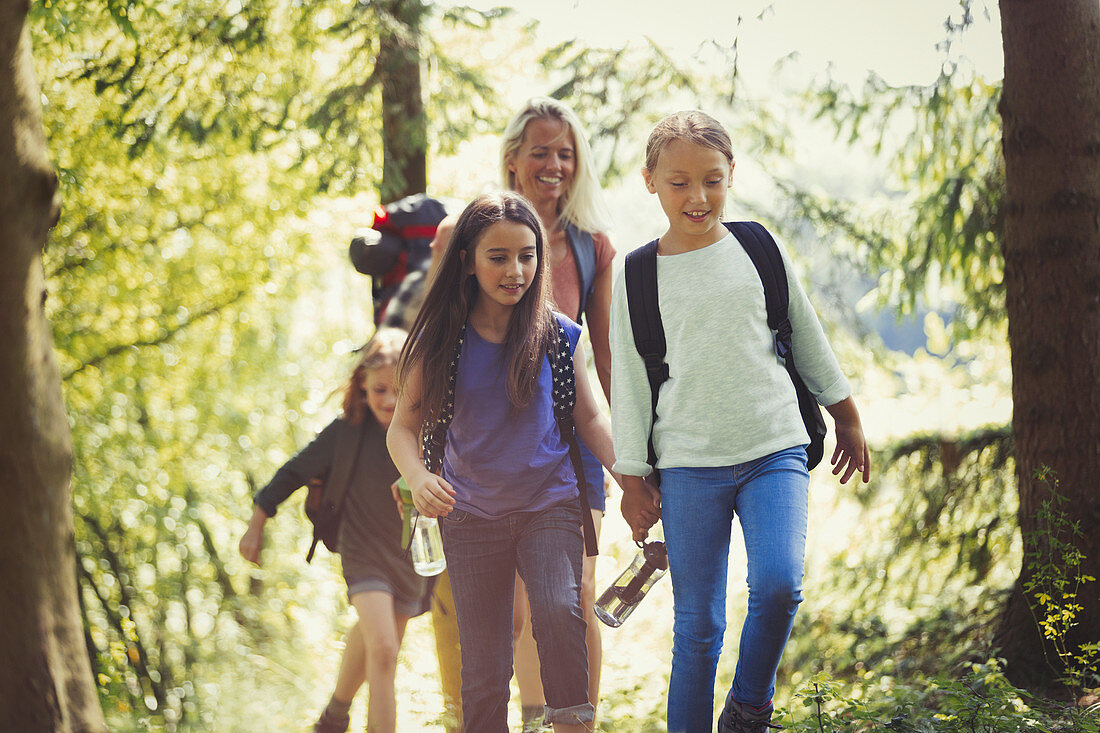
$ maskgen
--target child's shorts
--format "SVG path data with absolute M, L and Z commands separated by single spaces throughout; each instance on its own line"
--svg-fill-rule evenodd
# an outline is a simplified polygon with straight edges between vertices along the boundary
M 349 603 L 353 595 L 369 591 L 384 591 L 393 597 L 395 612 L 400 615 L 410 617 L 415 616 L 422 612 L 422 597 L 412 598 L 403 597 L 397 594 L 388 580 L 380 577 L 368 577 L 364 578 L 346 578 L 348 589 Z

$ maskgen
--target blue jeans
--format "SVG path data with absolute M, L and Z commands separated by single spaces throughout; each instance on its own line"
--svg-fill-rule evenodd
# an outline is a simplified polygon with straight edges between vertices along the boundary
M 574 501 L 533 512 L 517 512 L 491 521 L 458 509 L 440 520 L 444 549 L 454 597 L 462 659 L 462 706 L 466 733 L 507 733 L 509 682 L 513 674 L 512 621 L 515 576 L 517 571 L 527 586 L 530 601 L 532 628 L 539 655 L 548 721 L 562 723 L 592 722 L 595 710 L 588 700 L 588 671 L 585 622 L 580 603 L 581 574 L 583 547 L 579 501 Z
M 708 733 L 712 730 L 714 682 L 726 624 L 725 611 L 728 557 L 733 517 L 739 517 L 745 541 L 747 559 L 748 607 L 740 639 L 738 660 L 730 695 L 737 702 L 755 706 L 766 706 L 773 696 L 777 668 L 801 599 L 808 510 L 808 474 L 805 448 L 799 445 L 743 464 L 722 467 L 662 469 L 661 478 L 662 518 L 674 595 L 674 641 L 667 714 L 669 732 Z

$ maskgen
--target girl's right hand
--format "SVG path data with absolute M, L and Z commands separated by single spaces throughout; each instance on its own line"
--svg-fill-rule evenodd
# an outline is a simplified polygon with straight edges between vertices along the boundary
M 258 505 L 254 505 L 253 512 L 246 531 L 239 542 L 239 552 L 247 560 L 259 566 L 264 538 L 264 528 L 269 516 Z
M 260 565 L 260 557 L 263 544 L 263 528 L 250 525 L 240 540 L 239 545 L 240 554 L 247 560 L 257 565 Z
M 422 478 L 409 483 L 414 505 L 419 513 L 427 517 L 433 518 L 448 515 L 453 509 L 455 492 L 449 483 L 436 474 L 426 472 Z
M 623 490 L 623 494 L 620 500 L 620 509 L 624 518 L 632 530 L 633 539 L 637 541 L 643 541 L 647 538 L 649 529 L 659 521 L 661 515 L 659 490 L 640 477 L 623 475 L 620 484 Z

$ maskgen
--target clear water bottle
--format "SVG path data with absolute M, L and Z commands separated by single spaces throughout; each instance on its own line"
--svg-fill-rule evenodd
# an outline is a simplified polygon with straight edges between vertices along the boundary
M 648 543 L 638 543 L 641 550 L 627 569 L 601 594 L 593 610 L 598 618 L 609 627 L 618 628 L 634 610 L 657 581 L 667 572 L 668 566 L 667 552 L 664 544 L 661 540 Z
M 437 575 L 445 570 L 446 566 L 440 529 L 436 519 L 419 514 L 415 508 L 409 506 L 406 511 L 410 513 L 412 522 L 410 546 L 414 569 L 417 574 L 427 577 Z

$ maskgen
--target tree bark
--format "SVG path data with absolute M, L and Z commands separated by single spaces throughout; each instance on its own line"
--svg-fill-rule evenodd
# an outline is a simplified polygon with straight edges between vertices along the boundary
M 1005 282 L 1013 383 L 1013 429 L 1020 499 L 1019 524 L 1024 536 L 1037 530 L 1036 512 L 1048 495 L 1044 484 L 1033 477 L 1036 470 L 1046 465 L 1056 472 L 1067 510 L 1085 533 L 1075 543 L 1086 555 L 1083 573 L 1100 578 L 1100 409 L 1100 5 L 1094 0 L 1000 0 L 1005 65 L 1004 90 L 1000 105 L 1006 170 Z M 1058 667 L 1039 633 L 1022 588 L 1032 571 L 1025 560 L 1018 583 L 1005 609 L 996 637 L 1011 681 L 1040 693 L 1056 688 Z M 1100 581 L 1083 585 L 1078 600 L 1084 606 L 1070 640 L 1078 643 L 1100 640 Z
M 0 595 L 0 646 L 5 660 L 0 665 L 0 731 L 106 731 L 83 636 L 77 593 L 70 494 L 71 437 L 62 399 L 59 372 L 53 356 L 50 329 L 44 313 L 45 286 L 41 257 L 48 230 L 57 219 L 57 180 L 47 157 L 38 88 L 34 77 L 29 34 L 25 27 L 28 0 L 0 0 L 0 287 L 0 389 L 5 407 L 0 425 L 0 584 L 6 589 Z
M 376 72 L 381 80 L 383 137 L 383 177 L 379 187 L 381 201 L 387 203 L 411 194 L 424 192 L 427 186 L 426 179 L 427 123 L 422 97 L 419 41 L 421 20 L 425 12 L 424 4 L 419 0 L 387 0 L 379 3 L 381 22 Z

